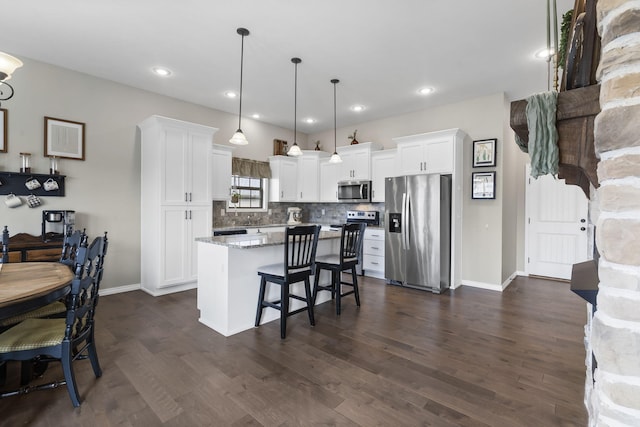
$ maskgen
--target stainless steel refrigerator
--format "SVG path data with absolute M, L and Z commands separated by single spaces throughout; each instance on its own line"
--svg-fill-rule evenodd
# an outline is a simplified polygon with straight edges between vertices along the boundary
M 428 290 L 438 294 L 449 288 L 451 268 L 451 175 L 428 174 L 420 175 L 385 178 L 385 278 L 392 284 Z

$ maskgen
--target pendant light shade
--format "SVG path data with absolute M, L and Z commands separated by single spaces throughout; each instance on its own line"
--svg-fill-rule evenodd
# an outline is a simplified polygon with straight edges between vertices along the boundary
M 339 79 L 332 79 L 331 82 L 333 84 L 334 100 L 334 152 L 331 157 L 329 161 L 331 163 L 341 163 L 342 159 L 337 152 L 337 136 L 336 103 L 336 84 L 339 83 Z
M 297 144 L 297 69 L 299 62 L 300 64 L 302 59 L 295 57 L 290 60 L 295 65 L 294 82 L 294 142 L 290 149 L 288 150 L 287 154 L 290 156 L 299 156 L 303 154 L 300 148 Z
M 14 57 L 3 52 L 0 52 L 0 101 L 8 100 L 13 97 L 14 91 L 12 86 L 5 81 L 10 79 L 12 74 L 15 70 L 24 64 L 18 59 Z
M 237 33 L 242 37 L 241 48 L 240 80 L 239 101 L 238 130 L 237 130 L 229 141 L 231 144 L 240 145 L 247 145 L 248 141 L 245 136 L 241 129 L 242 102 L 243 75 L 243 67 L 244 45 L 244 37 L 250 34 L 249 30 L 242 28 L 238 28 Z

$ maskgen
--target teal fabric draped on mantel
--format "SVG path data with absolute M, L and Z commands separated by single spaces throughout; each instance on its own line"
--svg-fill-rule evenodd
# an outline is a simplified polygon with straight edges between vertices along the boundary
M 271 178 L 271 170 L 268 162 L 240 158 L 232 157 L 232 175 L 237 176 L 257 178 Z
M 557 99 L 558 93 L 554 91 L 550 91 L 532 95 L 526 99 L 527 103 L 525 112 L 529 134 L 528 144 L 523 141 L 516 135 L 516 142 L 523 152 L 528 152 L 530 156 L 531 168 L 531 176 L 535 178 L 542 175 L 549 174 L 556 176 L 558 173 L 559 153 L 558 142 L 558 134 L 556 126 L 556 121 Z

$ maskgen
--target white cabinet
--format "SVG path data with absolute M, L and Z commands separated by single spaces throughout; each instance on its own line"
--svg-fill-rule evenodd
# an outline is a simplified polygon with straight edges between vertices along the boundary
M 269 201 L 274 202 L 290 202 L 297 201 L 297 162 L 296 158 L 284 156 L 270 156 L 269 160 L 272 176 L 269 183 L 269 190 L 270 196 Z
M 400 175 L 409 175 L 435 173 L 448 174 L 452 173 L 454 168 L 454 140 L 450 135 L 439 132 L 435 132 L 427 134 L 415 135 L 407 137 L 393 138 L 397 144 L 398 156 L 398 166 Z
M 213 144 L 212 153 L 212 200 L 228 200 L 230 196 L 230 191 L 232 168 L 232 155 L 233 147 Z
M 138 125 L 141 130 L 141 288 L 154 296 L 196 287 L 196 270 L 195 237 L 211 235 L 213 174 L 212 169 L 212 143 L 216 128 L 158 116 L 152 116 Z
M 384 150 L 376 151 L 371 154 L 372 195 L 372 202 L 385 202 L 385 178 L 396 176 L 396 159 L 397 149 L 392 149 L 390 150 Z
M 297 157 L 297 201 L 304 202 L 318 202 L 320 198 L 320 161 L 325 158 L 329 157 L 329 154 L 325 152 L 312 150 L 303 150 L 301 156 Z
M 339 177 L 339 181 L 362 180 L 371 180 L 371 155 L 372 151 L 376 151 L 382 149 L 379 144 L 371 142 L 366 142 L 353 145 L 337 147 L 337 151 L 342 160 Z
M 330 163 L 329 160 L 322 160 L 320 163 L 320 202 L 337 202 L 337 184 L 340 173 L 341 163 Z
M 212 216 L 210 208 L 196 206 L 192 207 L 166 206 L 162 208 L 160 242 L 161 258 L 165 261 L 159 266 L 159 283 L 156 288 L 163 288 L 182 284 L 186 282 L 195 282 L 197 278 L 197 244 L 194 238 L 210 236 L 212 227 L 211 220 Z
M 380 228 L 371 228 L 367 227 L 365 231 L 363 242 L 363 268 L 365 276 L 384 278 L 385 258 L 384 259 L 385 250 L 384 229 Z

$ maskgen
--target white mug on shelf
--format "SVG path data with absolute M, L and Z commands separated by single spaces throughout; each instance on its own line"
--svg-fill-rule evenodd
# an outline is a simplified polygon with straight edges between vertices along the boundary
M 59 186 L 57 182 L 52 178 L 48 178 L 43 184 L 44 190 L 47 191 L 51 191 L 58 190 L 59 188 Z
M 29 178 L 26 182 L 25 185 L 29 190 L 33 190 L 39 188 L 41 185 L 39 181 L 37 179 L 33 178 Z
M 5 198 L 5 203 L 8 207 L 13 208 L 20 206 L 22 202 L 21 198 L 12 193 L 9 193 Z

